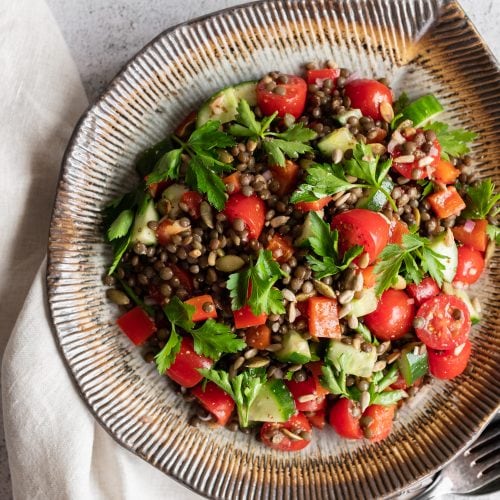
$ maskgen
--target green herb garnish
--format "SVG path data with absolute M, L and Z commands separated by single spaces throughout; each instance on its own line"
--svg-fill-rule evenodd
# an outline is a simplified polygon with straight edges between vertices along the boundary
M 459 157 L 464 155 L 470 151 L 468 144 L 474 141 L 478 136 L 476 133 L 461 129 L 450 130 L 447 124 L 440 122 L 434 122 L 422 127 L 426 130 L 433 130 L 441 147 L 441 157 L 448 160 L 450 156 L 455 157 Z

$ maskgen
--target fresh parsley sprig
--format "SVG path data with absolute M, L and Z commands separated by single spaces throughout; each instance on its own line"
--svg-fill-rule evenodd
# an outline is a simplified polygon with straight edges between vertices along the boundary
M 399 274 L 403 275 L 407 281 L 419 283 L 427 272 L 437 282 L 440 287 L 443 282 L 443 272 L 445 268 L 446 257 L 435 252 L 431 247 L 431 242 L 428 238 L 422 237 L 417 234 L 403 234 L 402 245 L 394 244 L 390 244 L 385 247 L 379 257 L 379 262 L 375 268 L 376 280 L 376 292 L 378 296 L 395 283 Z
M 237 110 L 238 114 L 236 118 L 237 123 L 229 126 L 229 133 L 235 136 L 242 137 L 246 137 L 262 141 L 263 148 L 269 156 L 272 163 L 284 167 L 286 162 L 286 157 L 294 159 L 298 158 L 300 154 L 312 151 L 312 147 L 307 143 L 317 137 L 317 133 L 306 127 L 301 123 L 293 125 L 284 132 L 270 132 L 269 128 L 277 115 L 277 112 L 259 122 L 256 118 L 247 101 L 243 99 L 239 102 Z
M 194 306 L 184 303 L 179 298 L 173 297 L 167 305 L 163 306 L 163 310 L 171 326 L 171 333 L 169 339 L 163 348 L 155 357 L 158 371 L 163 374 L 171 365 L 180 349 L 182 338 L 177 331 L 177 327 L 192 335 L 194 342 L 194 350 L 199 354 L 210 358 L 216 361 L 220 358 L 223 353 L 235 353 L 245 348 L 246 343 L 235 335 L 228 326 L 217 322 L 212 319 L 207 320 L 204 324 L 195 329 L 192 317 L 195 310 Z
M 359 187 L 368 189 L 371 196 L 378 192 L 382 193 L 395 211 L 398 210 L 386 186 L 387 176 L 392 164 L 391 158 L 380 162 L 380 157 L 374 154 L 368 145 L 358 143 L 355 147 L 352 158 L 343 162 L 343 164 L 315 164 L 308 168 L 306 182 L 298 187 L 291 197 L 291 203 L 316 201 L 321 198 L 333 195 L 339 192 L 346 191 Z M 346 174 L 357 178 L 356 182 L 352 183 L 347 180 Z
M 238 310 L 247 303 L 255 316 L 263 313 L 272 314 L 283 314 L 285 310 L 283 303 L 283 297 L 281 291 L 277 288 L 273 286 L 279 278 L 286 275 L 281 269 L 279 265 L 272 257 L 272 252 L 268 250 L 260 250 L 257 260 L 254 264 L 250 264 L 248 268 L 240 272 L 234 273 L 229 276 L 226 286 L 230 292 L 230 296 L 232 300 L 232 310 Z
M 235 145 L 234 139 L 220 129 L 221 123 L 217 121 L 209 121 L 194 131 L 186 142 L 173 135 L 173 141 L 178 143 L 180 147 L 169 151 L 160 158 L 152 172 L 147 177 L 147 184 L 157 183 L 166 179 L 178 179 L 182 160 L 182 155 L 185 154 L 189 157 L 185 179 L 187 184 L 201 193 L 206 195 L 209 202 L 218 210 L 222 210 L 226 201 L 225 186 L 220 176 L 221 173 L 233 170 L 232 166 L 219 160 L 217 151 Z
M 440 122 L 434 122 L 423 126 L 424 130 L 433 130 L 441 147 L 441 157 L 449 161 L 449 156 L 456 157 L 460 157 L 471 151 L 468 144 L 474 141 L 478 136 L 478 134 L 462 129 L 458 129 L 450 130 L 447 124 Z
M 199 372 L 208 380 L 213 382 L 231 396 L 235 402 L 237 408 L 240 425 L 246 428 L 249 424 L 249 410 L 259 391 L 266 382 L 265 370 L 261 369 L 247 370 L 230 379 L 228 372 L 224 370 L 208 369 L 198 369 Z
M 466 208 L 462 213 L 463 217 L 474 219 L 485 219 L 490 215 L 495 216 L 499 211 L 498 204 L 500 200 L 500 194 L 495 194 L 495 186 L 491 179 L 487 179 L 482 181 L 476 185 L 466 186 Z
M 311 225 L 311 230 L 312 236 L 308 237 L 304 242 L 311 248 L 312 252 L 305 257 L 310 265 L 314 273 L 316 279 L 321 279 L 327 276 L 335 275 L 345 270 L 354 259 L 363 252 L 363 247 L 358 245 L 349 248 L 341 258 L 339 254 L 338 245 L 338 231 L 332 230 L 328 224 L 315 212 L 310 212 L 309 220 Z

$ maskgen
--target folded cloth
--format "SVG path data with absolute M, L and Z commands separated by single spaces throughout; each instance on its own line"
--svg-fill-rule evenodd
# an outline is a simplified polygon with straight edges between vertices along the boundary
M 2 254 L 0 261 L 0 318 L 0 348 L 2 352 L 31 283 L 33 283 L 4 353 L 2 367 L 3 416 L 14 498 L 22 500 L 137 499 L 175 498 L 181 500 L 199 497 L 117 444 L 96 422 L 79 396 L 62 361 L 52 332 L 45 288 L 45 256 L 49 221 L 58 174 L 64 150 L 76 121 L 87 105 L 85 94 L 76 68 L 56 24 L 43 0 L 0 0 L 0 46 L 2 111 L 0 115 L 0 182 L 2 189 L 0 200 L 0 227 Z M 0 498 L 9 498 L 5 474 L 1 474 Z

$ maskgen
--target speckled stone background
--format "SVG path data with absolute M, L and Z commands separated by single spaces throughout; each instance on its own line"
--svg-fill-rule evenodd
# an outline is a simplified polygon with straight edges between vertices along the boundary
M 131 57 L 149 41 L 166 28 L 199 16 L 224 8 L 232 7 L 246 2 L 239 0 L 51 0 L 46 0 L 56 19 L 79 69 L 83 83 L 91 102 L 96 98 L 110 80 Z M 500 32 L 498 28 L 500 17 L 500 0 L 461 0 L 461 4 L 497 58 L 500 58 Z M 0 500 L 7 500 L 12 498 L 9 473 L 2 422 L 0 422 Z

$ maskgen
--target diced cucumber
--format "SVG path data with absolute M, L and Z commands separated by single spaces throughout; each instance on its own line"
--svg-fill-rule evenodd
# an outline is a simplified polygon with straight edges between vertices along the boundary
M 455 296 L 461 299 L 466 305 L 469 311 L 472 324 L 477 324 L 481 320 L 481 316 L 480 312 L 474 306 L 466 290 L 456 288 L 449 283 L 444 283 L 442 289 L 444 293 Z
M 250 421 L 263 422 L 286 422 L 295 412 L 295 406 L 293 398 L 289 390 L 282 380 L 274 379 L 266 382 L 260 389 L 257 395 L 251 405 L 248 411 L 248 418 Z
M 378 212 L 381 211 L 387 202 L 387 197 L 379 190 L 375 188 L 371 188 L 366 195 L 359 199 L 356 205 L 359 208 L 364 208 L 369 210 Z M 387 193 L 391 193 L 394 186 L 394 183 L 389 179 L 384 179 L 381 186 Z
M 345 111 L 335 116 L 335 119 L 342 125 L 346 125 L 349 118 L 354 117 L 358 119 L 362 118 L 362 113 L 360 109 L 352 109 Z
M 428 371 L 428 360 L 427 353 L 419 354 L 416 355 L 411 351 L 403 351 L 398 361 L 398 366 L 405 381 L 408 386 L 412 386 L 417 379 L 425 375 Z
M 168 200 L 170 203 L 169 217 L 174 218 L 178 216 L 181 211 L 179 205 L 180 201 L 182 197 L 188 190 L 186 187 L 180 184 L 172 184 L 165 189 L 162 194 L 162 200 Z
M 372 288 L 364 289 L 360 298 L 354 299 L 351 302 L 351 310 L 350 314 L 356 317 L 361 317 L 366 315 L 376 310 L 378 304 L 378 300 L 375 293 L 375 287 L 370 287 Z
M 430 94 L 421 97 L 412 102 L 402 110 L 403 115 L 402 120 L 406 120 L 408 119 L 412 121 L 415 128 L 422 126 L 427 122 L 433 119 L 442 112 L 444 109 L 434 95 Z
M 331 156 L 334 150 L 339 149 L 344 152 L 350 149 L 353 149 L 357 143 L 356 139 L 346 126 L 341 128 L 337 129 L 332 132 L 319 141 L 317 146 L 324 156 Z
M 131 244 L 139 242 L 148 245 L 155 245 L 157 241 L 156 233 L 147 226 L 148 222 L 153 221 L 159 221 L 159 216 L 155 208 L 153 200 L 151 198 L 146 204 L 141 211 L 137 213 L 135 217 L 131 235 Z
M 240 100 L 245 99 L 253 107 L 256 103 L 256 82 L 244 82 L 240 84 L 222 89 L 210 97 L 200 108 L 197 114 L 196 128 L 198 128 L 210 120 L 217 120 L 222 123 L 226 123 L 235 119 L 237 114 L 237 107 Z
M 311 359 L 311 354 L 308 341 L 303 338 L 300 333 L 294 330 L 290 330 L 289 332 L 283 335 L 282 344 L 282 348 L 276 352 L 276 357 L 279 361 L 302 364 L 309 362 Z
M 300 246 L 309 238 L 315 235 L 313 231 L 312 215 L 313 211 L 307 213 L 306 217 L 302 226 L 302 230 L 299 237 L 295 240 L 295 245 Z M 315 212 L 320 218 L 324 218 L 324 210 L 322 209 Z
M 435 252 L 443 256 L 440 260 L 444 266 L 443 277 L 446 282 L 452 282 L 456 274 L 458 262 L 458 251 L 453 234 L 449 228 L 446 231 L 432 238 L 430 248 Z
M 377 358 L 376 348 L 373 346 L 370 352 L 365 352 L 357 349 L 351 345 L 345 344 L 338 340 L 331 340 L 327 353 L 328 360 L 339 370 L 343 369 L 346 373 L 362 377 L 367 377 L 371 375 Z

